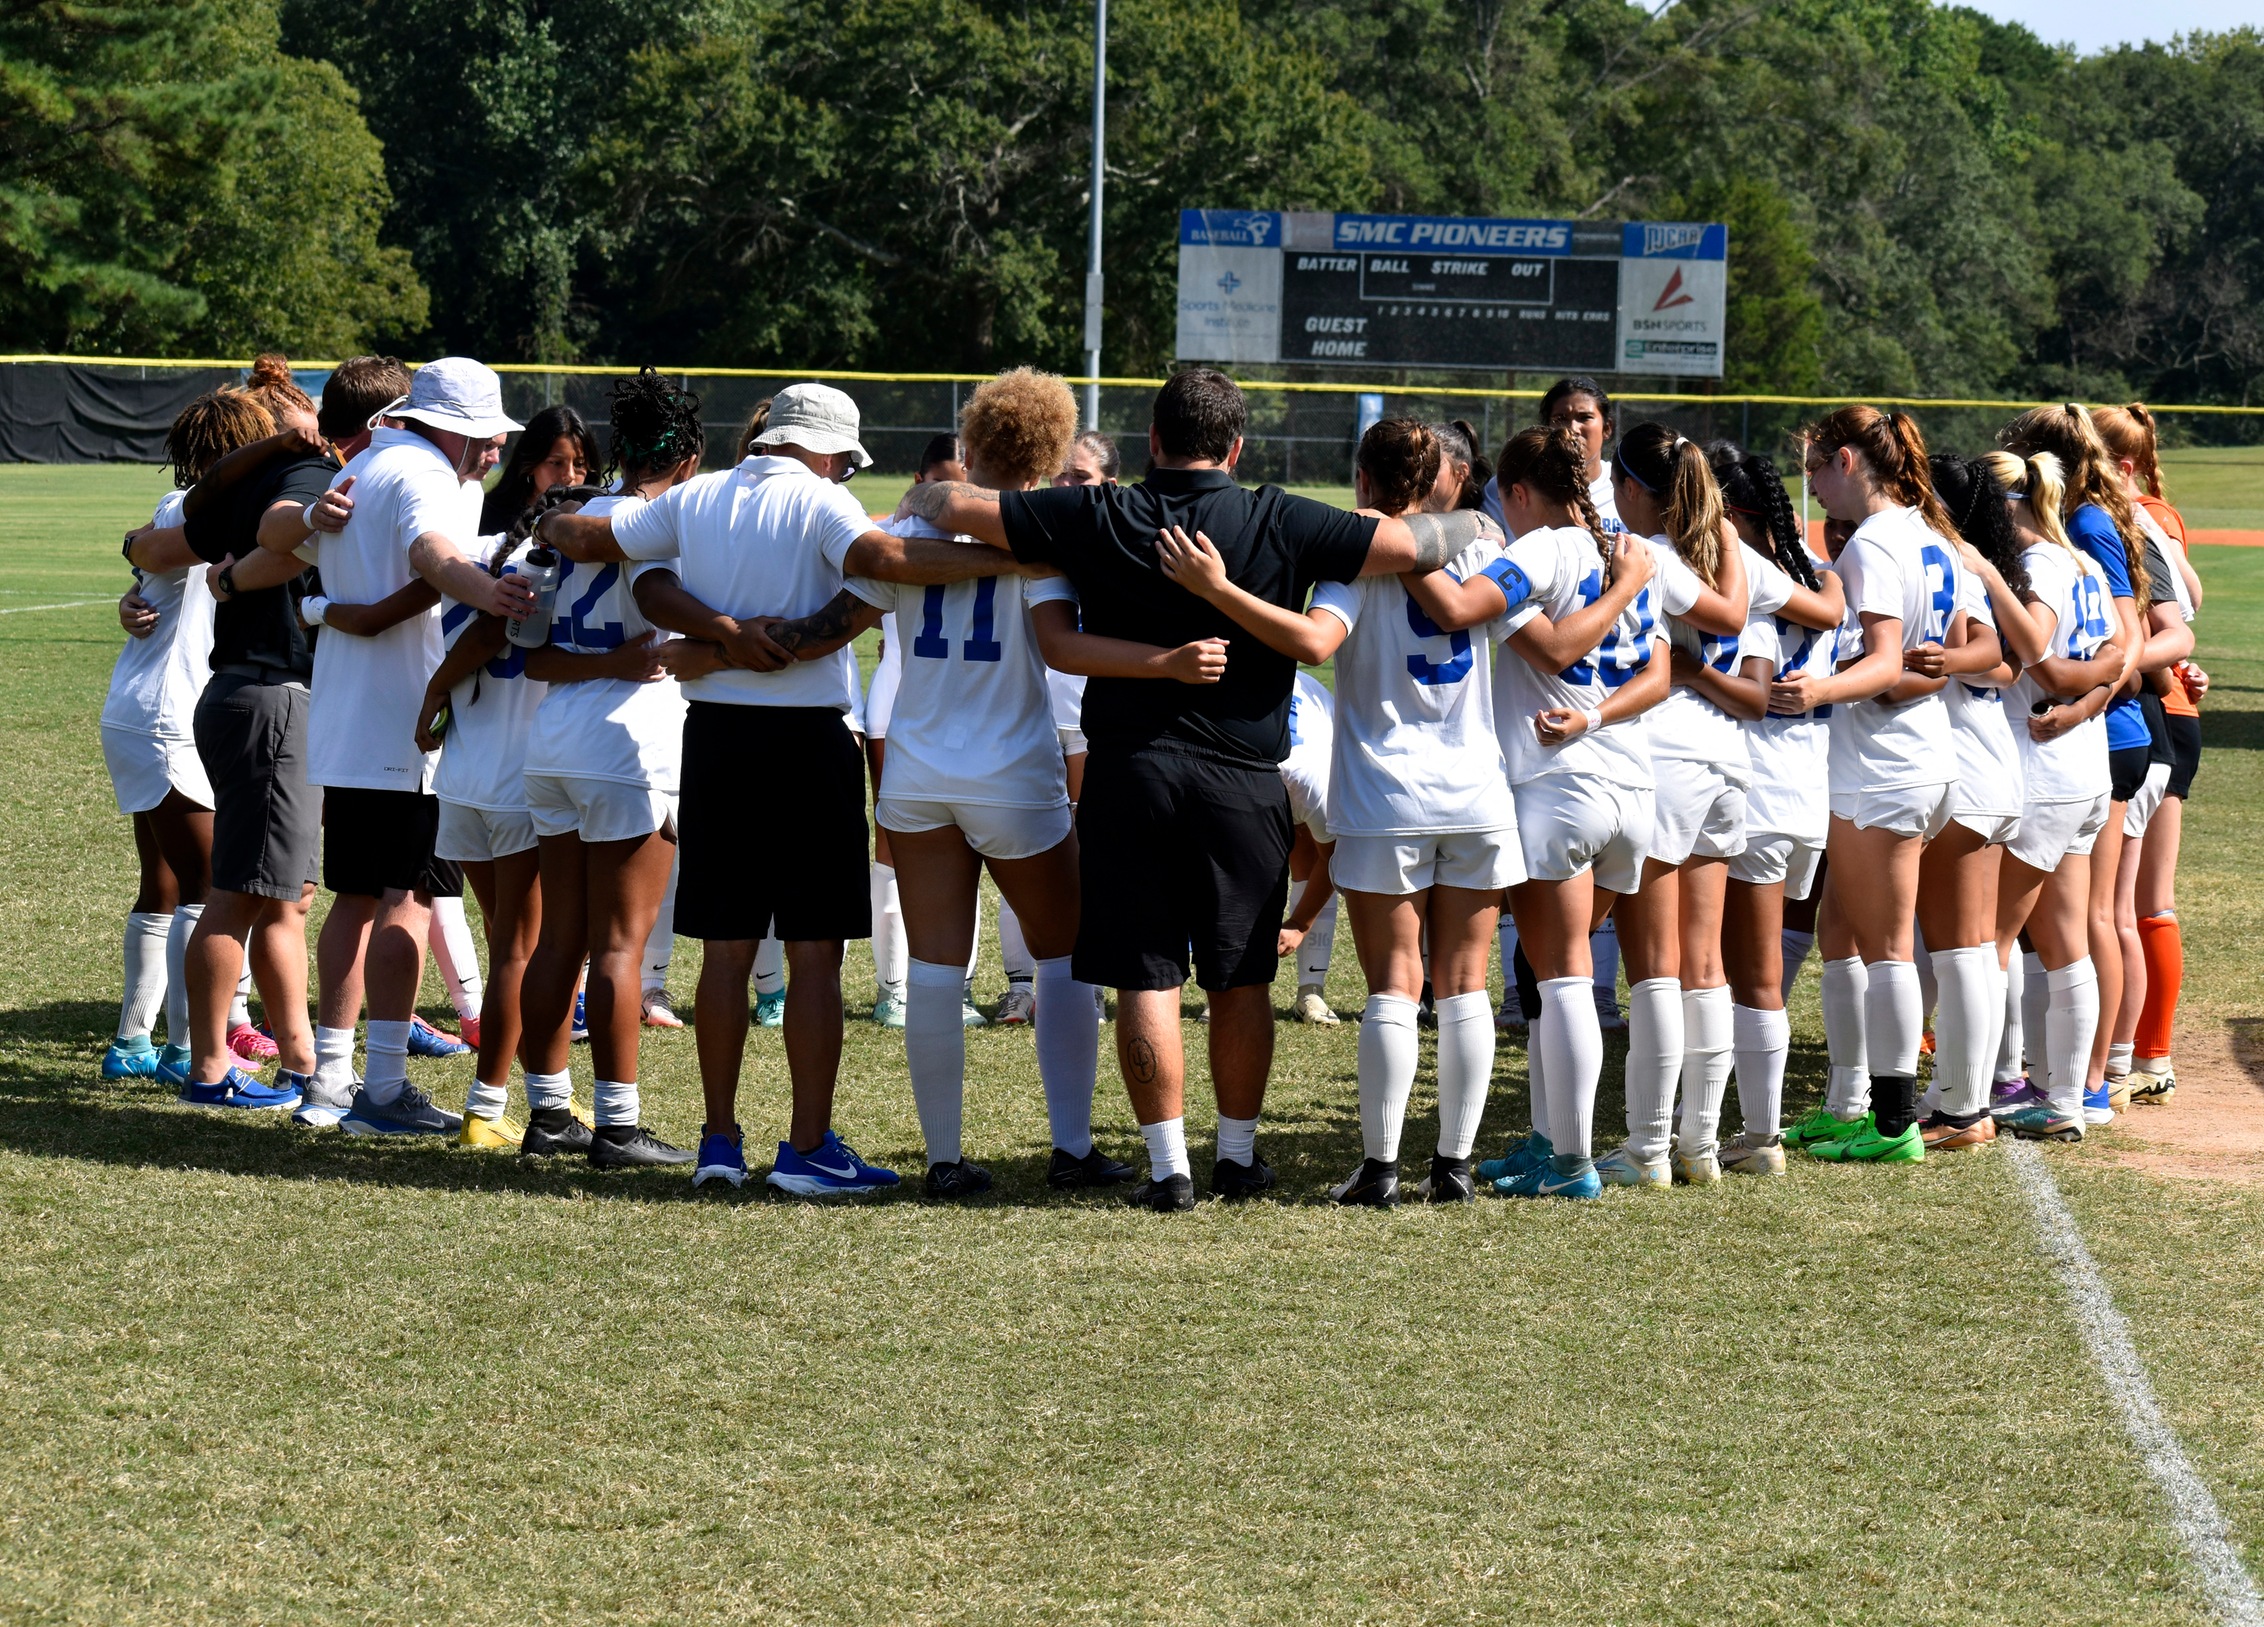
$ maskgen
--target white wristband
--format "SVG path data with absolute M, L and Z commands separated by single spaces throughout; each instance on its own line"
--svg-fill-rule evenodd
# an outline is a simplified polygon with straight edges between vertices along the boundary
M 314 513 L 320 499 L 307 503 L 302 509 L 300 518 L 303 528 L 311 533 L 317 530 L 314 520 Z
M 306 624 L 316 626 L 324 625 L 327 611 L 332 601 L 323 596 L 310 596 L 302 600 L 300 607 L 301 618 Z
M 1583 712 L 1588 732 L 1594 732 L 1599 730 L 1604 726 L 1600 711 L 1596 708 L 1590 708 Z

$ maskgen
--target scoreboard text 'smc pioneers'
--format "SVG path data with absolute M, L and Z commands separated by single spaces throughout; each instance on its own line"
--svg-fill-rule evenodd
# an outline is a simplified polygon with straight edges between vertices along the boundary
M 1181 215 L 1178 356 L 1190 360 L 1721 376 L 1727 233 L 1721 224 L 1575 222 L 1187 209 Z

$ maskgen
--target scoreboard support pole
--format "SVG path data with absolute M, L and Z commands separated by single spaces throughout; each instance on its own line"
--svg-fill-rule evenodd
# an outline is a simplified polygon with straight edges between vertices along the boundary
M 1103 285 L 1102 259 L 1105 138 L 1105 107 L 1107 0 L 1095 0 L 1090 197 L 1088 232 L 1088 269 L 1085 286 L 1085 370 L 1089 381 L 1085 388 L 1085 427 L 1099 429 Z

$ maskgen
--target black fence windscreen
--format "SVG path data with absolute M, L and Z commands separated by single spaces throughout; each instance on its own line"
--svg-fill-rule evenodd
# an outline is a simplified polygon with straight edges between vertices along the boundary
M 230 368 L 89 366 L 49 363 L 0 364 L 0 462 L 68 463 L 97 462 L 163 463 L 165 433 L 182 408 L 204 391 L 242 379 L 241 369 Z

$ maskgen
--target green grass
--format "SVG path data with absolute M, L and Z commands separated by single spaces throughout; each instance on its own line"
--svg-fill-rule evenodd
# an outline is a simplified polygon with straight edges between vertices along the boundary
M 0 1385 L 0 1616 L 19 1621 L 514 1620 L 1769 1620 L 2201 1622 L 2207 1611 L 2081 1346 L 2003 1159 L 1986 1155 L 1888 1172 L 1797 1166 L 1787 1180 L 1571 1207 L 1342 1215 L 1317 1200 L 1356 1157 L 1355 1030 L 1284 1027 L 1262 1143 L 1283 1174 L 1280 1201 L 1164 1219 L 1043 1190 L 1044 1120 L 1026 1031 L 970 1034 L 968 1148 L 1002 1176 L 997 1201 L 949 1211 L 906 1199 L 849 1211 L 692 1196 L 680 1175 L 608 1178 L 429 1146 L 374 1145 L 175 1109 L 161 1092 L 92 1078 L 117 1002 L 117 926 L 132 891 L 132 847 L 103 775 L 92 722 L 119 637 L 106 602 L 124 585 L 114 540 L 163 487 L 151 470 L 0 468 L 1 608 L 96 597 L 86 608 L 0 615 L 0 726 L 12 748 L 0 845 Z M 2108 1137 L 2052 1158 L 2182 1435 L 2256 1569 L 2264 1560 L 2264 1379 L 2257 1260 L 2264 1191 L 2162 1180 L 2111 1165 Z M 2253 818 L 2264 802 L 2264 552 L 2206 549 L 2202 659 L 2218 680 L 2186 874 L 2192 1018 L 2255 1016 Z M 896 1036 L 851 1023 L 839 1117 L 868 1156 L 915 1168 L 919 1143 Z M 700 1116 L 691 1034 L 649 1034 L 642 1059 L 648 1120 L 681 1141 Z M 742 1105 L 751 1145 L 779 1133 L 785 1097 L 778 1035 L 756 1035 Z M 1823 1063 L 1811 977 L 1795 1000 L 1794 1106 L 1814 1100 Z M 1524 1123 L 1523 1052 L 1503 1045 L 1484 1146 Z M 1138 1138 L 1104 1059 L 1102 1144 L 1132 1157 Z M 1210 1136 L 1198 1027 L 1190 1026 L 1199 1168 Z M 417 1064 L 417 1077 L 451 1102 L 470 1077 L 466 1063 Z M 1410 1159 L 1430 1145 L 1435 1111 L 1420 1086 L 1406 1135 Z M 1331 983 L 1340 1010 L 1360 1003 L 1348 934 Z M 1616 1048 L 1598 1125 L 1618 1123 Z M 851 951 L 851 1000 L 869 990 L 870 962 Z M 688 990 L 698 946 L 684 943 L 673 981 Z

